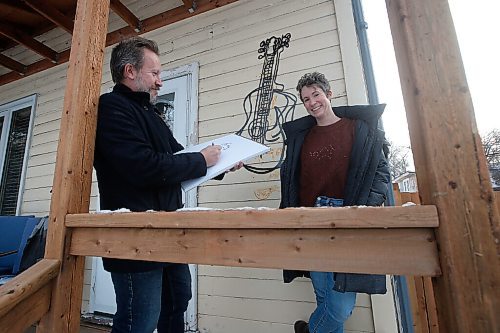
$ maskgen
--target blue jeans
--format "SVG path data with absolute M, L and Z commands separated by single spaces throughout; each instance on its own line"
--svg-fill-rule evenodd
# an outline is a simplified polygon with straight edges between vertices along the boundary
M 310 275 L 316 297 L 317 307 L 310 317 L 309 324 L 309 329 L 311 333 L 342 333 L 344 323 L 350 316 L 355 305 L 356 299 L 356 293 L 352 292 L 341 293 L 333 290 L 334 284 L 334 280 L 333 273 L 327 272 L 310 272 Z
M 157 327 L 158 333 L 184 333 L 184 313 L 187 309 L 188 303 L 192 296 L 191 291 L 191 277 L 188 264 L 175 264 L 171 263 L 164 268 L 145 272 L 131 273 L 111 273 L 116 296 L 117 310 L 113 318 L 113 324 L 112 333 L 152 333 Z

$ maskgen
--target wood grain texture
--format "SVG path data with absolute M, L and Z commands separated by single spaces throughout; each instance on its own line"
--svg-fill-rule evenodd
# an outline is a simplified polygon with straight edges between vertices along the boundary
M 53 285 L 47 284 L 33 294 L 28 298 L 23 299 L 17 306 L 0 318 L 0 332 L 19 333 L 25 333 L 28 328 L 37 322 L 46 314 L 50 307 L 52 286 Z
M 493 194 L 483 151 L 477 129 L 472 102 L 447 0 L 386 0 L 404 98 L 418 182 L 419 193 L 423 204 L 436 204 L 441 224 L 436 232 L 443 275 L 433 281 L 438 313 L 440 330 L 447 332 L 496 332 L 500 326 L 498 311 L 500 307 L 500 221 L 498 209 L 493 200 Z
M 204 264 L 243 267 L 278 268 L 360 273 L 393 274 L 406 274 L 434 276 L 440 274 L 437 251 L 432 228 L 364 229 L 184 229 L 180 228 L 168 229 L 134 228 L 73 228 L 70 254 L 81 256 L 96 256 L 126 259 Z
M 97 227 L 170 228 L 185 228 L 194 229 L 198 228 L 211 229 L 250 229 L 257 228 L 261 229 L 330 228 L 427 228 L 438 226 L 437 214 L 434 206 L 413 206 L 409 207 L 368 207 L 310 208 L 264 209 L 206 210 L 167 212 L 125 213 L 87 214 L 69 214 L 66 218 L 66 227 L 90 228 Z
M 51 280 L 55 278 L 59 271 L 60 264 L 59 260 L 43 259 L 2 286 L 0 286 L 0 321 L 4 322 L 4 316 L 15 308 L 20 303 L 32 295 L 45 286 L 50 284 Z
M 109 0 L 105 1 L 78 1 L 68 71 L 55 171 L 50 210 L 50 219 L 46 243 L 45 258 L 61 260 L 62 267 L 57 279 L 57 288 L 53 290 L 50 312 L 43 317 L 38 328 L 39 333 L 59 332 L 63 333 L 76 332 L 79 328 L 84 266 L 84 258 L 78 258 L 67 254 L 70 236 L 64 224 L 66 213 L 81 213 L 89 211 L 92 176 L 95 134 L 97 119 L 97 106 L 101 87 L 102 67 L 109 11 Z

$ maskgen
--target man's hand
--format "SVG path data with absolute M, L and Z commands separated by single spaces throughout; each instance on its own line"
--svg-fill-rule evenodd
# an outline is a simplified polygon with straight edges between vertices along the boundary
M 210 145 L 200 151 L 203 155 L 205 159 L 208 168 L 209 167 L 215 165 L 219 160 L 220 158 L 222 147 L 219 145 Z

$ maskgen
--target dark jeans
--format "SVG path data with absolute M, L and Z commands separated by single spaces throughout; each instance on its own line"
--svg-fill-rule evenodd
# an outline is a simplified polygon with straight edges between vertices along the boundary
M 158 333 L 184 333 L 184 313 L 187 309 L 188 303 L 192 296 L 191 291 L 191 279 L 188 264 L 169 264 L 164 268 L 151 271 L 135 273 L 111 273 L 116 295 L 117 311 L 113 319 L 112 333 L 152 333 L 157 327 Z

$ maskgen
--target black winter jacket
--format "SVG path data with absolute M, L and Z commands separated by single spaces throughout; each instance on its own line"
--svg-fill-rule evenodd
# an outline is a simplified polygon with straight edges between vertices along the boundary
M 205 176 L 207 168 L 205 160 L 201 153 L 173 154 L 183 149 L 173 136 L 172 132 L 156 112 L 155 108 L 149 101 L 149 94 L 144 92 L 133 92 L 126 85 L 117 84 L 111 92 L 101 96 L 99 102 L 94 164 L 96 170 L 100 197 L 100 209 L 111 210 L 126 208 L 136 212 L 149 210 L 162 211 L 173 211 L 182 207 L 182 197 L 180 183 L 185 180 Z M 109 271 L 122 272 L 140 272 L 162 267 L 163 263 L 103 258 L 104 268 Z
M 390 176 L 387 161 L 384 152 L 386 148 L 384 132 L 377 128 L 378 121 L 386 105 L 365 105 L 363 106 L 350 106 L 334 107 L 333 111 L 338 117 L 356 119 L 355 135 L 351 153 L 348 173 L 344 193 L 344 206 L 362 205 L 371 206 L 379 206 L 384 203 L 390 181 Z M 300 176 L 300 152 L 306 135 L 312 127 L 316 125 L 316 121 L 311 115 L 283 124 L 286 137 L 286 157 L 281 169 L 281 199 L 280 208 L 295 207 L 299 206 Z M 335 290 L 342 292 L 351 291 L 362 292 L 372 294 L 386 292 L 385 276 L 379 275 L 335 273 Z M 291 282 L 296 276 L 308 276 L 308 272 L 298 271 L 284 271 L 284 282 Z

